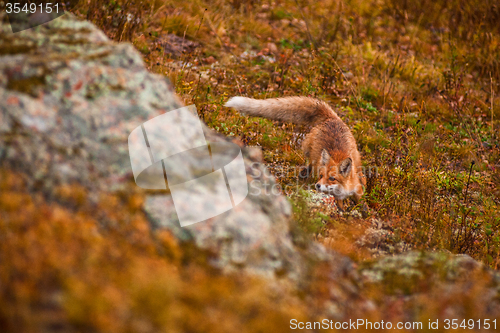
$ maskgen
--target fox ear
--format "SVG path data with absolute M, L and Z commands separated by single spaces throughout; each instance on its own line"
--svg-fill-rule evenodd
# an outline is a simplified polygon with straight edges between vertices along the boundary
M 344 177 L 348 175 L 351 170 L 352 166 L 352 159 L 350 158 L 346 158 L 340 163 L 339 168 L 340 173 L 344 176 Z
M 329 162 L 330 158 L 330 156 L 327 150 L 325 149 L 323 149 L 321 155 L 320 163 L 321 165 L 325 165 Z

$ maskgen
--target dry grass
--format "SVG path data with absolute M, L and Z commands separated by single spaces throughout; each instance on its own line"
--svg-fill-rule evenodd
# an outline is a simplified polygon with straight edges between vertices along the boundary
M 390 0 L 254 1 L 237 0 L 229 1 L 115 1 L 107 3 L 90 0 L 82 3 L 74 12 L 97 23 L 114 40 L 129 40 L 141 51 L 150 70 L 169 77 L 186 104 L 196 104 L 200 117 L 213 129 L 251 145 L 260 145 L 271 169 L 285 166 L 293 169 L 301 165 L 300 140 L 305 129 L 261 119 L 246 118 L 222 106 L 230 96 L 239 95 L 261 98 L 294 95 L 311 95 L 329 102 L 355 133 L 365 165 L 378 168 L 377 176 L 371 177 L 363 200 L 369 207 L 368 215 L 390 223 L 399 237 L 415 248 L 433 248 L 468 254 L 496 269 L 500 264 L 500 239 L 499 196 L 500 174 L 498 136 L 499 124 L 499 8 L 495 1 L 394 1 Z M 132 195 L 104 194 L 98 207 L 90 206 L 85 190 L 75 186 L 59 189 L 56 204 L 27 193 L 20 176 L 2 170 L 0 189 L 0 328 L 4 331 L 38 331 L 58 327 L 70 331 L 142 332 L 175 331 L 235 332 L 287 331 L 289 318 L 310 318 L 305 304 L 296 301 L 296 294 L 276 299 L 261 280 L 238 276 L 223 276 L 206 265 L 206 254 L 182 246 L 167 232 L 152 232 L 140 210 L 143 194 L 131 191 Z M 334 215 L 328 217 L 308 212 L 300 199 L 293 199 L 299 228 L 311 233 L 339 232 L 346 235 L 336 248 L 360 262 L 370 256 L 355 251 L 351 245 L 358 235 L 347 218 Z M 430 291 L 414 304 L 429 305 L 421 318 L 430 318 L 448 303 L 463 302 L 480 305 L 475 293 L 432 297 Z M 197 42 L 200 46 L 175 58 L 164 51 L 163 38 L 170 33 Z M 309 291 L 318 300 L 329 298 L 320 270 Z M 382 318 L 384 313 L 400 319 L 398 302 L 370 315 Z M 387 299 L 379 290 L 365 290 L 367 298 Z M 291 173 L 278 178 L 283 187 L 296 181 Z M 472 315 L 480 317 L 482 309 L 478 306 Z M 482 288 L 480 279 L 472 291 Z

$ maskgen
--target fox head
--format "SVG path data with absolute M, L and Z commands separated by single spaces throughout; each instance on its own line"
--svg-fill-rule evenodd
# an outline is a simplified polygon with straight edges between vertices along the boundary
M 315 186 L 317 190 L 325 193 L 334 195 L 337 199 L 342 200 L 359 192 L 361 186 L 355 172 L 353 172 L 354 167 L 352 159 L 344 153 L 336 153 L 332 158 L 326 149 L 323 149 L 320 158 L 319 179 Z

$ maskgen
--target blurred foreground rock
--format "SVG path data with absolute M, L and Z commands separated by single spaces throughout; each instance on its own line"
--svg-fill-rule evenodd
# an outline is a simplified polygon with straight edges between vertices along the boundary
M 428 252 L 411 251 L 398 255 L 382 257 L 372 262 L 362 264 L 359 270 L 365 288 L 374 288 L 384 295 L 400 302 L 399 306 L 411 309 L 433 307 L 440 312 L 432 315 L 445 319 L 474 318 L 497 318 L 500 313 L 500 273 L 489 268 L 467 255 L 454 255 L 445 251 Z M 415 317 L 407 316 L 407 320 L 414 320 Z

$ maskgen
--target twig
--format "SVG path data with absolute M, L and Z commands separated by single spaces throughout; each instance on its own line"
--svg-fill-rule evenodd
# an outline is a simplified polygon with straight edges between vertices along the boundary
M 457 237 L 456 241 L 458 244 L 458 238 L 462 234 L 464 238 L 462 244 L 459 248 L 459 251 L 462 252 L 462 247 L 466 247 L 468 245 L 464 242 L 467 242 L 469 238 L 471 232 L 466 222 L 468 216 L 471 211 L 471 209 L 464 209 L 463 212 L 461 231 L 460 235 L 457 233 Z M 468 196 L 468 192 L 470 181 L 471 174 L 473 166 L 475 163 L 475 161 L 472 161 L 471 163 L 466 189 L 464 200 L 464 205 L 468 204 L 467 203 Z
M 203 13 L 202 18 L 198 27 L 197 31 L 195 33 L 194 37 L 196 37 L 200 29 L 204 19 L 205 14 L 207 10 L 207 9 L 206 7 Z
M 470 168 L 469 173 L 466 189 L 465 198 L 465 202 L 463 203 L 467 203 L 467 198 L 469 186 L 470 180 L 472 169 L 475 163 L 475 161 L 472 161 L 471 164 Z
M 233 69 L 233 72 L 234 76 L 238 89 L 238 91 L 241 95 L 242 91 L 242 90 L 239 83 L 236 73 L 234 71 Z
M 208 25 L 208 26 L 216 37 L 221 47 L 222 47 L 233 56 L 236 61 L 240 64 L 241 64 L 241 60 L 234 54 L 230 48 L 231 47 L 226 46 L 223 42 L 215 28 L 215 27 L 209 16 L 210 15 L 207 15 L 207 19 L 206 21 Z
M 307 35 L 315 50 L 317 50 L 317 46 L 316 43 L 312 37 L 311 33 L 310 32 L 309 25 L 305 17 L 302 9 L 298 2 L 298 0 L 295 0 L 295 2 L 301 14 L 303 21 L 305 22 Z
M 492 144 L 494 141 L 494 128 L 493 124 L 494 120 L 494 115 L 493 106 L 494 94 L 492 78 L 491 71 L 490 72 L 490 88 L 491 92 L 490 101 L 491 119 L 491 128 Z
M 330 55 L 330 57 L 340 72 L 345 81 L 347 82 L 352 94 L 356 97 L 356 103 L 359 108 L 360 106 L 360 104 L 359 103 L 361 98 L 357 95 L 352 86 L 352 83 L 347 79 L 342 70 L 334 58 Z

